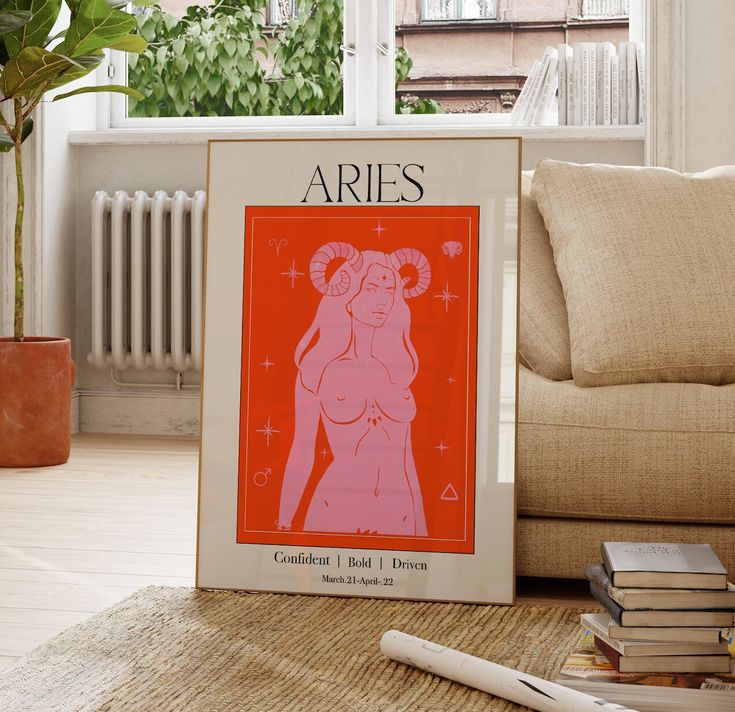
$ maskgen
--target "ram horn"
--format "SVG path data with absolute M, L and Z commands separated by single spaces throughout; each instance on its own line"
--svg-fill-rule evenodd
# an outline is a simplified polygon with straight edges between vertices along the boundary
M 351 245 L 344 242 L 329 242 L 319 248 L 312 257 L 310 264 L 310 278 L 315 288 L 321 293 L 327 296 L 340 296 L 349 290 L 351 279 L 350 274 L 344 270 L 339 270 L 339 280 L 335 285 L 326 280 L 326 272 L 328 267 L 333 260 L 341 258 L 350 265 L 353 271 L 357 272 L 362 268 L 363 260 L 362 254 Z
M 431 271 L 429 262 L 425 255 L 415 248 L 402 248 L 391 253 L 389 258 L 393 268 L 401 274 L 403 287 L 404 287 L 403 295 L 405 299 L 412 298 L 421 295 L 428 289 L 431 278 Z M 411 287 L 407 286 L 414 280 L 414 275 L 404 274 L 404 269 L 405 265 L 412 265 L 416 271 L 415 280 Z

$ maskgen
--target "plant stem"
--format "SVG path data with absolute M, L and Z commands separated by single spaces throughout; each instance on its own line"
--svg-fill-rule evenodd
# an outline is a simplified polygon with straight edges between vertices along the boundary
M 22 160 L 22 138 L 23 110 L 22 99 L 14 98 L 15 123 L 13 136 L 17 185 L 16 215 L 14 237 L 15 278 L 14 340 L 18 342 L 24 341 L 24 278 L 23 255 L 23 224 L 25 197 L 24 192 Z

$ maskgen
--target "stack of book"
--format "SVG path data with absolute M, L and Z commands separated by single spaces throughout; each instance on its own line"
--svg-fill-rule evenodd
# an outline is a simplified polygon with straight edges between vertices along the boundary
M 674 673 L 731 673 L 731 664 L 727 636 L 735 623 L 735 586 L 727 581 L 727 572 L 709 545 L 608 542 L 602 544 L 603 563 L 588 565 L 586 572 L 592 594 L 606 610 L 606 614 L 582 614 L 582 626 L 593 633 L 596 646 L 619 672 Z
M 546 48 L 543 58 L 535 62 L 513 109 L 510 122 L 515 125 L 581 125 L 585 126 L 638 124 L 643 122 L 645 103 L 645 57 L 643 44 L 634 42 L 612 43 L 611 42 L 565 44 Z

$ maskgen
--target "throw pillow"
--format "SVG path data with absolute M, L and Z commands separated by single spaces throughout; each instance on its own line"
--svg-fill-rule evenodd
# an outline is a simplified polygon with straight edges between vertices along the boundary
M 735 382 L 735 166 L 717 168 L 698 174 L 683 174 L 667 169 L 574 164 L 545 160 L 538 163 L 531 189 L 549 232 L 556 265 L 564 292 L 569 318 L 572 371 L 576 385 L 595 386 L 642 382 L 698 382 L 715 385 Z

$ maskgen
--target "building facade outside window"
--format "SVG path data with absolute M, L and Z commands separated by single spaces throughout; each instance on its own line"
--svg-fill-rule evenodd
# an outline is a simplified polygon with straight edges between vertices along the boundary
M 421 17 L 422 21 L 447 21 L 470 20 L 491 20 L 497 18 L 497 0 L 422 0 Z

